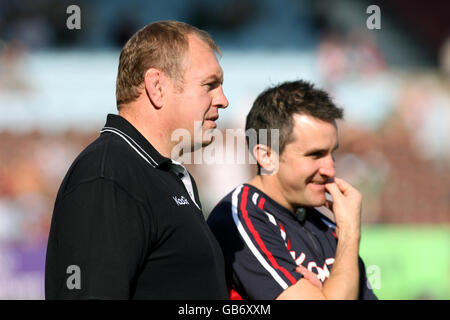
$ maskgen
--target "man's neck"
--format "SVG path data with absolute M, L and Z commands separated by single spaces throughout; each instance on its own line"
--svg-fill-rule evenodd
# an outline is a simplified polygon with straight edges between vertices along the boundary
M 263 192 L 276 202 L 290 211 L 294 213 L 296 209 L 283 197 L 281 192 L 277 192 L 276 190 L 279 190 L 279 186 L 275 184 L 277 184 L 276 178 L 273 176 L 268 176 L 264 177 L 260 175 L 256 175 L 253 179 L 249 181 L 249 184 L 257 188 Z
M 149 115 L 145 114 L 145 115 L 137 113 L 134 108 L 127 106 L 120 109 L 119 114 L 137 129 L 152 146 L 163 156 L 167 158 L 171 158 L 171 152 L 173 147 L 170 132 L 166 132 L 168 127 L 164 127 L 160 122 L 155 120 L 150 122 Z

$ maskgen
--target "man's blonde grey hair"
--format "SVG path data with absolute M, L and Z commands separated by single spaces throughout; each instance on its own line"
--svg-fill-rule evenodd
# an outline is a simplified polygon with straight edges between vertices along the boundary
M 188 35 L 194 35 L 206 43 L 212 50 L 221 56 L 221 51 L 210 35 L 206 32 L 188 24 L 177 21 L 160 21 L 148 25 L 136 32 L 127 42 L 120 53 L 118 72 L 116 84 L 116 98 L 117 108 L 120 109 L 121 105 L 135 101 L 141 94 L 143 87 L 145 72 L 150 68 L 155 68 L 161 70 L 171 78 L 182 83 L 183 79 L 184 71 L 182 63 L 189 46 Z

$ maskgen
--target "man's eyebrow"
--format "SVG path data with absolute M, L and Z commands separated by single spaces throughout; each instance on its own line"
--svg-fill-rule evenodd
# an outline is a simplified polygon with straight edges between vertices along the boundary
M 305 153 L 306 156 L 311 155 L 319 153 L 324 153 L 328 152 L 328 149 L 315 148 L 315 149 L 310 150 Z M 338 149 L 339 147 L 339 143 L 337 143 L 332 150 L 332 152 Z
M 218 74 L 214 74 L 209 76 L 202 81 L 203 84 L 207 83 L 213 81 L 211 82 L 223 83 L 223 73 L 221 72 Z

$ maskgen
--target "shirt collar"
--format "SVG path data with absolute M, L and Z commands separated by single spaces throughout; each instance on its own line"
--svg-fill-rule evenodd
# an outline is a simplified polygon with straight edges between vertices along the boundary
M 259 195 L 265 198 L 264 206 L 263 210 L 276 215 L 281 215 L 287 217 L 291 219 L 293 218 L 301 222 L 299 215 L 298 217 L 299 212 L 297 211 L 295 213 L 286 208 L 274 200 L 258 188 L 250 184 L 245 183 L 245 185 L 256 191 Z M 314 209 L 311 207 L 300 207 L 305 210 L 303 220 L 304 222 L 308 216 L 310 216 L 309 212 Z
M 140 132 L 130 123 L 126 119 L 119 115 L 112 114 L 108 114 L 106 123 L 100 133 L 109 132 L 118 135 L 123 139 L 143 158 L 152 166 L 155 168 L 159 168 L 170 169 L 172 161 L 168 158 L 162 156 Z

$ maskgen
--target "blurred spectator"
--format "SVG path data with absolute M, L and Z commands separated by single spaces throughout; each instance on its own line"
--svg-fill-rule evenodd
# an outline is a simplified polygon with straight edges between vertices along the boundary
M 27 49 L 21 41 L 0 42 L 0 91 L 25 91 L 29 89 L 29 85 L 25 77 L 24 62 L 26 59 Z
M 92 135 L 73 135 L 69 133 L 55 136 L 33 132 L 23 135 L 2 132 L 0 136 L 0 299 L 42 299 L 44 290 L 43 279 L 46 246 L 54 200 L 56 196 L 57 188 L 72 160 L 85 145 L 92 139 Z
M 325 33 L 318 45 L 318 70 L 325 88 L 333 93 L 336 84 L 340 81 L 347 77 L 366 77 L 378 73 L 386 68 L 386 64 L 382 53 L 372 35 L 363 29 L 355 29 L 350 31 L 348 35 L 339 34 L 332 31 Z
M 440 66 L 444 75 L 447 79 L 448 80 L 450 80 L 450 37 L 448 37 L 446 41 L 443 44 L 440 50 L 439 57 L 440 62 Z
M 332 91 L 335 82 L 339 80 L 342 76 L 348 72 L 349 68 L 349 63 L 346 50 L 344 38 L 341 36 L 333 33 L 329 33 L 323 37 L 318 47 L 318 70 L 321 75 L 322 81 L 326 89 Z
M 374 34 L 365 29 L 355 29 L 349 34 L 347 42 L 348 50 L 349 50 L 348 59 L 350 65 L 353 72 L 360 76 L 365 76 L 382 71 L 386 67 L 383 55 L 376 42 L 373 36 Z

